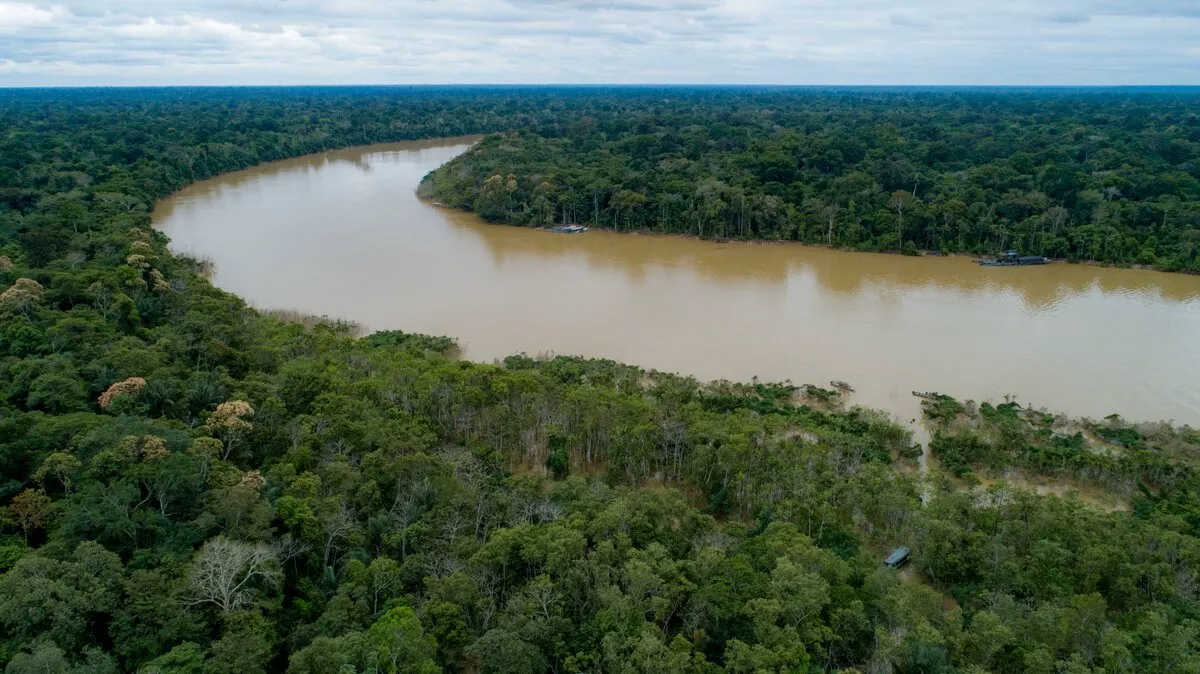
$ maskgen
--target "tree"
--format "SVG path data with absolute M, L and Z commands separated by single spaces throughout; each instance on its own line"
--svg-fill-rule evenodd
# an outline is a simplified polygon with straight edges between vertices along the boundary
M 904 190 L 898 190 L 893 192 L 889 199 L 889 206 L 896 211 L 898 218 L 897 232 L 898 236 L 897 243 L 897 249 L 902 248 L 904 242 L 903 237 L 903 219 L 904 211 L 915 198 Z
M 78 376 L 71 372 L 46 372 L 31 382 L 26 400 L 26 406 L 31 409 L 41 409 L 53 413 L 79 412 L 87 409 L 87 393 L 85 384 Z
M 399 565 L 392 559 L 385 557 L 380 557 L 373 560 L 366 570 L 371 593 L 372 617 L 376 616 L 397 593 L 402 587 L 404 578 Z
M 50 477 L 57 479 L 62 486 L 66 495 L 70 495 L 74 477 L 82 467 L 82 462 L 72 454 L 65 452 L 55 452 L 46 457 L 42 464 L 34 474 L 34 479 L 44 487 L 46 480 Z
M 192 594 L 185 604 L 191 606 L 210 604 L 226 613 L 253 603 L 259 590 L 275 588 L 282 579 L 279 563 L 280 550 L 273 545 L 245 543 L 219 536 L 206 542 L 194 558 L 188 572 L 188 584 Z
M 547 468 L 556 479 L 561 480 L 566 478 L 570 469 L 570 456 L 566 438 L 557 434 L 551 434 L 548 438 L 548 452 L 545 464 Z
M 197 611 L 180 611 L 176 597 L 183 584 L 182 579 L 175 578 L 173 574 L 163 570 L 138 570 L 130 573 L 124 583 L 124 595 L 108 624 L 108 633 L 112 641 L 112 652 L 126 663 L 143 663 L 159 658 L 175 643 L 201 640 L 208 629 L 202 617 Z
M 204 652 L 199 645 L 193 642 L 185 642 L 156 658 L 139 670 L 137 674 L 204 674 Z
M 38 555 L 23 556 L 10 571 L 0 577 L 0 622 L 9 634 L 30 641 L 40 637 L 50 638 L 57 645 L 72 653 L 79 653 L 86 645 L 100 645 L 103 636 L 92 618 L 112 612 L 119 598 L 121 590 L 122 566 L 119 558 L 96 543 L 86 541 L 79 544 L 67 560 L 57 560 Z
M 22 315 L 27 321 L 32 322 L 34 310 L 44 295 L 44 288 L 35 280 L 27 278 L 19 278 L 6 290 L 0 294 L 0 310 Z
M 524 641 L 518 636 L 502 629 L 492 629 L 467 649 L 465 653 L 476 662 L 482 674 L 517 674 L 529 672 L 543 672 L 546 668 L 546 661 L 538 648 Z
M 436 674 L 440 669 L 435 662 L 436 644 L 424 632 L 422 625 L 410 607 L 399 607 L 389 611 L 373 624 L 367 634 L 367 639 L 377 654 L 379 670 L 387 674 Z
M 827 231 L 827 245 L 833 246 L 833 241 L 834 229 L 838 216 L 842 210 L 841 206 L 835 203 L 831 203 L 823 206 L 821 210 L 821 215 L 826 221 L 828 226 Z
M 208 658 L 205 663 L 204 674 L 266 674 L 268 664 L 272 654 L 273 626 L 267 619 L 256 611 L 238 610 L 221 615 L 224 628 L 222 636 L 210 646 Z
M 115 401 L 120 397 L 126 396 L 130 397 L 135 396 L 146 386 L 146 380 L 141 377 L 131 377 L 115 383 L 108 387 L 105 391 L 99 398 L 98 403 L 101 408 L 106 409 L 114 404 Z
M 6 674 L 44 674 L 48 673 L 85 674 L 117 674 L 119 670 L 115 661 L 109 656 L 97 648 L 87 648 L 80 654 L 73 654 L 81 661 L 74 665 L 68 660 L 64 651 L 52 643 L 40 640 L 31 645 L 29 651 L 16 654 L 9 663 L 6 669 Z
M 619 219 L 621 214 L 625 215 L 627 219 L 636 217 L 636 213 L 647 203 L 647 197 L 639 192 L 627 189 L 622 189 L 613 198 L 614 205 Z
M 88 288 L 88 292 L 93 296 L 93 306 L 100 311 L 103 319 L 107 321 L 109 313 L 114 301 L 114 296 L 111 290 L 101 281 L 94 281 Z
M 12 499 L 8 509 L 14 519 L 24 532 L 26 543 L 28 544 L 30 531 L 40 529 L 44 527 L 51 510 L 52 502 L 44 493 L 30 489 L 26 489 Z
M 223 441 L 224 449 L 221 458 L 226 461 L 237 444 L 253 427 L 248 419 L 254 416 L 254 410 L 246 401 L 232 400 L 220 404 L 205 422 L 205 429 Z
M 306 647 L 292 654 L 289 659 L 288 674 L 324 674 L 332 672 L 341 672 L 347 667 L 354 671 L 362 671 L 355 667 L 353 655 L 347 652 L 349 650 L 346 637 L 337 639 L 324 636 L 318 636 Z M 356 632 L 352 637 L 361 637 Z

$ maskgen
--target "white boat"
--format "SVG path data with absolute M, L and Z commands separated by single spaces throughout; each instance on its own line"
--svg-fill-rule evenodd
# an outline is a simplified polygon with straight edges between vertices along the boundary
M 588 228 L 580 225 L 566 225 L 564 226 L 556 226 L 551 228 L 551 231 L 558 233 L 564 233 L 569 234 L 582 233 L 588 231 Z

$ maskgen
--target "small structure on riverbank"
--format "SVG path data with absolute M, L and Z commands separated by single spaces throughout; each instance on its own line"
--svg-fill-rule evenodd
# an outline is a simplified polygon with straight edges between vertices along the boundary
M 855 389 L 848 383 L 844 381 L 836 380 L 830 381 L 830 385 L 836 389 L 846 392 L 854 392 Z
M 562 226 L 555 226 L 551 228 L 551 231 L 557 233 L 564 233 L 569 234 L 582 233 L 588 231 L 587 227 L 579 225 L 564 225 Z

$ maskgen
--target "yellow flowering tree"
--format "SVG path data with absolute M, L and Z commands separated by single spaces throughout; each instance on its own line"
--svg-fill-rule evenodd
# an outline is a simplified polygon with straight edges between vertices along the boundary
M 205 422 L 205 429 L 223 442 L 224 448 L 221 458 L 226 461 L 236 446 L 253 427 L 249 420 L 255 413 L 252 407 L 246 401 L 234 400 L 221 403 Z
M 6 313 L 19 314 L 32 322 L 32 316 L 37 304 L 42 298 L 44 294 L 44 288 L 35 280 L 27 278 L 20 278 L 15 281 L 13 285 L 0 294 L 0 309 Z
M 100 408 L 107 409 L 112 406 L 116 399 L 123 396 L 133 396 L 138 394 L 146 385 L 146 380 L 141 377 L 132 377 L 113 384 L 100 396 L 99 401 Z

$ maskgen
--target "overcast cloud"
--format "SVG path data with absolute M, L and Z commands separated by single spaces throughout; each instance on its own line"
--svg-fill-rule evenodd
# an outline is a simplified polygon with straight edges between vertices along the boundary
M 0 86 L 146 84 L 554 83 L 986 84 L 1200 84 L 1200 0 L 163 0 L 66 0 L 54 2 L 0 0 Z

